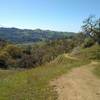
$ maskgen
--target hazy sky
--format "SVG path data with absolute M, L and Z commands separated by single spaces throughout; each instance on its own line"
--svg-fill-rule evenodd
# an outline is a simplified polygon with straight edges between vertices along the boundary
M 37 28 L 46 29 L 62 31 L 76 31 L 74 32 L 80 31 L 80 25 L 81 25 L 83 20 L 91 14 L 93 14 L 97 16 L 98 17 L 100 17 L 100 0 L 0 0 L 0 25 L 3 26 L 9 27 L 26 28 L 33 29 Z

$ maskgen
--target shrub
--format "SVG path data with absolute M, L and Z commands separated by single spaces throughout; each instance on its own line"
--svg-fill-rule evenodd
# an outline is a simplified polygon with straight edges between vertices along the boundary
M 8 53 L 12 58 L 16 59 L 21 58 L 22 52 L 21 48 L 18 47 L 13 45 L 7 45 L 4 50 L 4 51 L 8 52 Z
M 0 67 L 3 68 L 7 68 L 8 65 L 7 62 L 9 58 L 9 54 L 7 53 L 8 52 L 2 51 L 0 53 Z
M 90 47 L 96 42 L 91 38 L 86 38 L 84 42 L 83 47 L 86 48 Z

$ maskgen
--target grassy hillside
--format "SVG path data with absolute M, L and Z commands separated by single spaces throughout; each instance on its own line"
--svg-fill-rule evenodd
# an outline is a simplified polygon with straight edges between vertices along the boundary
M 98 45 L 93 45 L 92 47 L 88 48 L 83 48 L 85 49 L 82 48 L 77 51 L 76 52 L 73 56 L 84 59 L 93 60 L 100 60 L 100 46 Z
M 71 69 L 75 67 L 78 67 L 84 64 L 87 64 L 88 62 L 89 61 L 85 61 L 79 60 L 79 61 L 68 58 L 67 58 L 63 55 L 60 56 L 52 62 L 47 64 L 40 67 L 34 68 L 36 69 L 26 70 L 20 71 L 0 70 L 0 100 L 56 100 L 57 96 L 56 92 L 53 89 L 53 87 L 51 87 L 48 85 L 51 80 L 55 78 L 56 78 L 62 74 L 67 72 Z
M 80 59 L 84 59 L 82 60 L 86 59 L 84 60 L 90 60 L 98 62 L 98 64 L 93 67 L 95 67 L 93 71 L 94 74 L 100 78 L 100 62 L 99 64 L 100 60 L 100 45 L 93 45 L 92 47 L 83 49 L 82 47 L 78 52 L 77 50 L 75 54 L 72 54 L 72 56 L 74 56 Z
M 70 56 L 74 56 L 74 60 L 73 57 L 68 57 L 68 55 L 64 54 L 59 56 L 54 60 L 51 62 L 44 65 L 42 65 L 33 69 L 25 69 L 7 70 L 0 70 L 0 100 L 56 100 L 57 98 L 57 94 L 54 90 L 54 87 L 52 87 L 49 85 L 50 81 L 51 81 L 56 78 L 62 75 L 63 74 L 68 72 L 73 68 L 82 66 L 91 62 L 91 60 L 94 61 L 100 61 L 100 47 L 99 45 L 95 45 L 89 48 L 82 48 L 76 53 Z M 96 75 L 100 76 L 100 66 L 98 62 L 98 65 L 96 65 L 94 70 L 93 71 Z

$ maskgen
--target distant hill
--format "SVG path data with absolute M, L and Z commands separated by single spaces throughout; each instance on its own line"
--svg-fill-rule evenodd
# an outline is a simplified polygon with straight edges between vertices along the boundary
M 7 40 L 14 43 L 25 43 L 36 42 L 48 40 L 52 40 L 66 37 L 72 36 L 76 35 L 72 32 L 60 32 L 47 30 L 35 29 L 37 30 L 24 29 L 12 28 L 8 28 L 0 27 L 0 38 L 5 39 L 3 40 Z

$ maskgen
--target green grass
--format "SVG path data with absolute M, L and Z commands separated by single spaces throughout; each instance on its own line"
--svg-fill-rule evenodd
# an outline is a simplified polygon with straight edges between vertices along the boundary
M 85 64 L 87 64 L 92 60 L 96 60 L 100 61 L 100 46 L 94 45 L 96 46 L 94 46 L 90 48 L 85 49 L 81 49 L 79 54 L 75 55 L 76 57 L 80 58 L 79 60 L 71 59 L 64 57 L 64 55 L 62 55 L 58 57 L 53 61 L 47 64 L 41 66 L 34 69 L 20 71 L 16 70 L 0 70 L 0 100 L 55 100 L 57 99 L 57 95 L 56 91 L 54 91 L 53 87 L 50 86 L 49 83 L 52 80 L 56 78 L 65 73 L 69 72 L 72 68 L 79 67 Z M 96 75 L 100 77 L 100 63 L 98 63 L 93 71 Z
M 100 62 L 99 64 L 100 60 L 100 45 L 93 45 L 92 47 L 83 49 L 84 48 L 81 48 L 79 53 L 75 55 L 72 55 L 76 57 L 84 60 L 84 59 L 87 60 L 85 59 L 94 61 L 99 62 L 95 65 L 93 66 L 95 67 L 93 71 L 93 72 L 96 76 L 100 78 Z
M 100 78 L 100 63 L 98 63 L 95 67 L 93 71 L 94 74 L 99 78 Z M 99 60 L 99 62 L 100 62 L 100 61 Z
M 92 46 L 93 47 L 82 49 L 84 48 L 80 49 L 80 52 L 76 55 L 74 55 L 78 57 L 78 58 L 90 60 L 100 60 L 100 45 L 96 45 Z
M 83 60 L 79 60 L 79 61 L 66 58 L 62 55 L 60 56 L 52 62 L 34 69 L 21 71 L 15 71 L 7 70 L 9 71 L 1 70 L 0 73 L 0 100 L 56 100 L 57 98 L 57 94 L 49 84 L 49 83 L 52 79 L 56 78 L 61 75 L 68 72 L 73 68 L 78 67 L 85 64 L 90 63 L 87 60 L 83 62 Z

